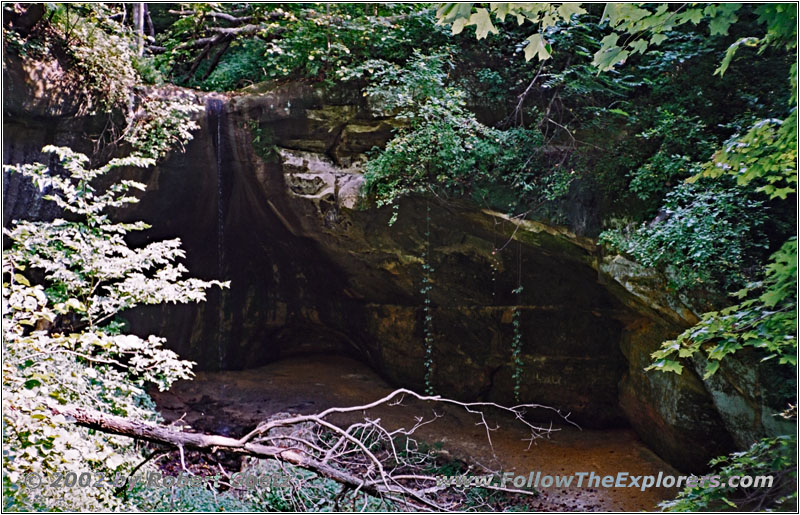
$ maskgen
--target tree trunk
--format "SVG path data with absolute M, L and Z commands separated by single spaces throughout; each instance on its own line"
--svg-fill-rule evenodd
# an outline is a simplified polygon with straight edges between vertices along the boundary
M 137 34 L 137 55 L 142 57 L 144 48 L 144 21 L 145 3 L 136 3 L 134 6 L 134 14 L 135 30 Z

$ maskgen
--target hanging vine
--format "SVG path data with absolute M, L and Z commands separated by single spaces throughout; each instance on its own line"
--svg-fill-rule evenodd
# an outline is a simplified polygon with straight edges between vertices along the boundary
M 523 367 L 524 363 L 522 359 L 522 335 L 520 317 L 520 307 L 522 303 L 522 293 L 523 289 L 522 282 L 522 248 L 521 243 L 518 243 L 518 264 L 518 286 L 511 292 L 517 295 L 517 303 L 514 308 L 512 319 L 513 334 L 511 347 L 512 351 L 513 370 L 512 377 L 514 385 L 513 389 L 515 401 L 520 402 L 520 397 Z
M 434 391 L 432 382 L 433 376 L 433 321 L 431 308 L 432 304 L 431 296 L 432 284 L 431 276 L 434 270 L 430 263 L 430 224 L 431 220 L 430 209 L 430 202 L 426 200 L 426 227 L 425 234 L 426 241 L 422 256 L 422 266 L 423 270 L 422 285 L 420 292 L 424 297 L 424 322 L 423 326 L 424 334 L 425 356 L 424 367 L 425 365 L 425 391 L 427 395 L 433 395 Z

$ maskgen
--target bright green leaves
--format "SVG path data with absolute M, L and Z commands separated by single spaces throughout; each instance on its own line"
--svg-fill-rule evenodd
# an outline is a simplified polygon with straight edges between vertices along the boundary
M 711 35 L 726 34 L 731 24 L 737 21 L 736 11 L 740 8 L 739 4 L 710 5 L 705 8 L 682 6 L 671 10 L 668 4 L 656 4 L 654 10 L 647 4 L 619 3 L 608 3 L 600 21 L 606 21 L 617 37 L 603 40 L 601 49 L 596 54 L 594 64 L 601 71 L 606 71 L 623 62 L 631 55 L 644 52 L 651 46 L 657 46 L 667 40 L 670 32 L 677 26 L 687 23 L 698 24 L 704 19 L 708 19 Z M 621 40 L 625 41 L 621 45 L 617 44 Z M 619 36 L 627 36 L 623 39 Z
M 711 35 L 727 35 L 730 26 L 738 20 L 736 13 L 742 4 L 734 3 L 722 3 L 720 4 L 713 4 L 704 8 L 703 15 L 709 18 L 709 27 Z
M 585 14 L 586 10 L 582 8 L 580 3 L 563 3 L 559 4 L 545 3 L 491 3 L 489 10 L 483 7 L 476 7 L 473 13 L 473 4 L 446 3 L 441 5 L 436 14 L 439 25 L 451 24 L 453 34 L 460 34 L 465 27 L 474 25 L 476 29 L 476 36 L 479 40 L 485 38 L 490 33 L 497 34 L 498 30 L 491 20 L 493 16 L 503 23 L 510 15 L 520 26 L 527 22 L 537 27 L 537 31 L 526 39 L 527 43 L 524 50 L 525 59 L 530 60 L 536 56 L 539 60 L 548 60 L 552 53 L 552 48 L 544 35 L 547 29 L 569 25 L 573 17 Z
M 453 28 L 453 33 L 456 34 L 460 33 L 466 22 L 471 16 L 473 4 L 471 3 L 443 3 L 437 11 L 436 15 L 439 24 L 454 24 L 456 21 L 463 20 L 457 32 L 455 25 Z
M 678 361 L 663 359 L 659 359 L 644 370 L 658 370 L 664 372 L 672 372 L 680 375 L 683 370 L 683 366 Z
M 604 37 L 601 41 L 601 48 L 595 54 L 592 63 L 597 68 L 602 71 L 609 70 L 615 65 L 625 60 L 630 53 L 624 50 L 617 44 L 620 38 L 619 34 L 613 33 Z
M 524 49 L 524 52 L 526 60 L 530 60 L 535 56 L 544 61 L 550 57 L 552 50 L 551 45 L 545 41 L 541 34 L 534 34 L 527 38 L 528 43 Z
M 682 184 L 666 195 L 661 221 L 642 225 L 631 231 L 605 231 L 600 240 L 618 251 L 626 253 L 643 266 L 657 268 L 665 274 L 672 288 L 684 292 L 700 289 L 704 290 L 723 291 L 741 287 L 753 279 L 749 264 L 762 260 L 767 239 L 766 228 L 768 219 L 764 203 L 740 187 L 723 188 L 705 181 L 702 185 Z
M 634 3 L 607 3 L 600 20 L 601 22 L 608 22 L 609 26 L 623 28 L 627 30 L 635 29 L 640 21 L 651 16 L 651 12 Z
M 690 180 L 695 180 L 700 177 L 718 177 L 724 175 L 733 175 L 739 185 L 749 185 L 753 182 L 757 190 L 764 193 L 770 198 L 786 199 L 789 194 L 796 192 L 797 184 L 797 134 L 796 130 L 797 118 L 796 108 L 793 108 L 788 118 L 783 121 L 768 119 L 760 121 L 743 135 L 732 139 L 719 151 L 715 154 L 713 159 L 700 174 Z
M 489 12 L 484 8 L 478 8 L 475 13 L 470 16 L 469 21 L 466 25 L 476 25 L 476 36 L 478 40 L 485 38 L 490 32 L 494 34 L 498 33 L 496 27 L 492 24 Z
M 699 24 L 703 19 L 704 15 L 702 9 L 698 8 L 690 8 L 679 14 L 677 16 L 680 22 L 690 22 L 695 25 Z
M 715 75 L 719 75 L 722 77 L 730 65 L 738 49 L 743 46 L 752 47 L 758 46 L 761 41 L 760 39 L 753 37 L 744 37 L 746 38 L 741 38 L 731 45 L 729 46 L 723 59 L 719 67 L 714 71 Z
M 92 185 L 92 180 L 118 167 L 148 167 L 156 162 L 152 159 L 135 156 L 116 159 L 97 169 L 88 169 L 84 166 L 90 161 L 86 155 L 75 152 L 68 148 L 49 145 L 41 149 L 45 153 L 52 153 L 58 156 L 63 168 L 69 172 L 68 177 L 50 173 L 45 165 L 39 163 L 18 165 L 4 165 L 3 170 L 10 173 L 19 173 L 31 179 L 36 186 L 43 190 L 50 188 L 53 192 L 46 197 L 57 204 L 61 209 L 87 218 L 87 223 L 92 226 L 103 224 L 106 219 L 102 214 L 107 208 L 118 207 L 139 201 L 134 197 L 128 196 L 127 192 L 132 189 L 143 190 L 145 185 L 134 181 L 124 180 L 113 185 L 103 192 L 99 194 Z
M 557 12 L 560 18 L 564 20 L 570 20 L 571 17 L 586 14 L 586 10 L 581 7 L 579 3 L 563 3 L 557 8 Z
M 191 378 L 191 364 L 163 347 L 163 338 L 120 334 L 120 325 L 112 320 L 119 313 L 140 304 L 183 303 L 203 300 L 207 288 L 223 283 L 181 277 L 187 271 L 178 261 L 185 256 L 178 240 L 154 241 L 132 250 L 124 239 L 127 232 L 148 227 L 142 223 L 112 223 L 103 210 L 135 201 L 125 192 L 145 187 L 132 181 L 121 181 L 102 188 L 96 179 L 119 166 L 147 166 L 154 161 L 139 157 L 118 158 L 99 168 L 88 169 L 88 157 L 63 147 L 47 147 L 42 151 L 56 153 L 65 172 L 54 173 L 40 164 L 7 167 L 52 190 L 50 197 L 69 210 L 70 220 L 58 219 L 48 222 L 17 221 L 3 232 L 13 244 L 3 252 L 3 429 L 3 465 L 9 476 L 19 478 L 32 471 L 43 474 L 72 465 L 80 458 L 82 468 L 107 477 L 129 471 L 143 458 L 133 441 L 122 437 L 93 434 L 53 414 L 53 408 L 65 403 L 149 421 L 159 417 L 143 387 L 152 384 L 164 389 L 176 380 Z M 47 511 L 56 502 L 73 510 L 128 511 L 135 507 L 128 498 L 116 497 L 113 489 L 65 488 L 41 494 L 35 504 L 22 489 L 4 484 L 4 493 L 23 511 Z M 34 284 L 21 272 L 35 269 L 42 284 Z
M 711 36 L 726 36 L 731 26 L 738 22 L 741 4 L 727 3 L 699 6 L 695 4 L 684 5 L 631 3 L 607 3 L 600 19 L 600 23 L 606 23 L 613 32 L 603 39 L 601 47 L 595 54 L 593 63 L 601 72 L 611 70 L 632 55 L 645 53 L 649 47 L 658 46 L 670 37 L 670 31 L 681 25 L 688 23 L 697 25 L 706 20 Z M 497 29 L 490 19 L 493 14 L 501 23 L 511 15 L 520 25 L 529 21 L 535 28 L 534 34 L 526 38 L 525 59 L 529 60 L 536 56 L 541 60 L 548 59 L 553 52 L 545 38 L 548 29 L 567 27 L 575 17 L 587 14 L 580 3 L 491 3 L 489 10 L 483 7 L 474 8 L 474 4 L 443 3 L 437 12 L 438 24 L 451 24 L 453 34 L 460 34 L 466 26 L 476 25 L 477 39 L 483 39 L 490 33 L 497 33 Z M 796 38 L 796 5 L 784 4 L 770 4 L 757 8 L 758 22 L 767 25 L 767 35 L 763 40 L 769 44 L 793 45 Z M 730 63 L 737 48 L 745 44 L 753 45 L 753 38 L 744 38 L 731 47 L 720 68 L 721 75 Z
M 721 360 L 745 347 L 757 348 L 763 352 L 763 360 L 777 359 L 780 364 L 796 366 L 797 338 L 797 300 L 796 296 L 797 280 L 797 238 L 790 238 L 771 258 L 763 281 L 751 285 L 738 294 L 747 298 L 743 302 L 719 311 L 706 313 L 698 324 L 683 333 L 675 340 L 665 342 L 660 349 L 652 354 L 654 361 L 646 370 L 670 371 L 680 373 L 678 358 L 686 358 L 704 352 L 708 360 L 705 373 L 706 378 L 715 373 Z
M 660 503 L 661 510 L 671 512 L 717 512 L 746 511 L 750 508 L 753 489 L 730 486 L 729 478 L 747 476 L 758 478 L 770 478 L 769 486 L 758 488 L 760 509 L 767 512 L 793 511 L 797 495 L 796 489 L 797 447 L 796 436 L 783 435 L 762 439 L 755 442 L 749 449 L 716 458 L 709 463 L 713 468 L 707 477 L 716 477 L 718 482 L 702 482 L 698 485 L 684 488 L 678 495 L 676 499 Z M 780 413 L 782 419 L 790 419 L 791 413 Z
M 369 61 L 363 65 L 371 82 L 365 92 L 366 96 L 405 121 L 407 125 L 397 130 L 383 151 L 374 152 L 365 167 L 365 189 L 380 206 L 397 205 L 398 200 L 412 193 L 429 194 L 433 191 L 443 197 L 471 197 L 484 203 L 490 202 L 489 189 L 511 187 L 520 203 L 528 197 L 554 194 L 557 182 L 538 175 L 540 161 L 530 157 L 537 155 L 542 141 L 541 132 L 535 129 L 516 128 L 501 130 L 483 125 L 465 107 L 465 92 L 448 84 L 447 70 L 453 65 L 448 54 L 423 55 L 417 52 L 403 67 L 383 61 Z

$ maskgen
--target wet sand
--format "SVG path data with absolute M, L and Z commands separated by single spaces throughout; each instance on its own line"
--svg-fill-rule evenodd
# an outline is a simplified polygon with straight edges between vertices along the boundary
M 418 430 L 417 437 L 430 445 L 440 441 L 443 450 L 452 457 L 476 465 L 475 474 L 485 473 L 481 466 L 494 471 L 507 471 L 526 476 L 532 471 L 540 471 L 542 475 L 567 475 L 579 472 L 594 472 L 599 475 L 614 475 L 623 471 L 635 475 L 679 474 L 646 447 L 630 429 L 580 430 L 568 425 L 560 425 L 546 438 L 537 439 L 529 446 L 527 429 L 512 417 L 497 415 L 489 420 L 500 427 L 491 433 L 492 445 L 488 442 L 485 428 L 478 424 L 479 418 L 456 406 L 443 406 L 406 399 L 401 406 L 382 406 L 363 412 L 337 416 L 333 421 L 339 422 L 380 418 L 385 427 L 412 427 L 415 415 L 433 418 L 433 408 L 442 417 Z M 177 382 L 169 392 L 152 393 L 165 419 L 170 422 L 182 417 L 187 424 L 200 431 L 239 436 L 270 415 L 278 412 L 308 414 L 319 412 L 329 407 L 367 404 L 391 392 L 392 388 L 363 363 L 338 356 L 305 356 L 283 360 L 257 369 L 219 372 L 199 372 L 195 380 Z M 541 494 L 534 504 L 541 510 L 574 511 L 657 511 L 657 502 L 675 496 L 676 489 L 649 489 L 643 492 L 633 488 L 572 488 L 539 488 Z M 536 422 L 547 425 L 558 422 L 551 412 L 543 410 L 532 415 Z

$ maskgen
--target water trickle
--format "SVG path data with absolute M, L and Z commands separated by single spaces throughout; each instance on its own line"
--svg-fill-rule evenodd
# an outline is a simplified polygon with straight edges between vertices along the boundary
M 217 191 L 217 225 L 216 229 L 217 251 L 217 279 L 224 280 L 225 239 L 224 228 L 225 223 L 224 200 L 224 193 L 223 141 L 222 139 L 224 104 L 222 100 L 213 98 L 207 100 L 207 115 L 216 155 Z M 220 292 L 218 312 L 217 349 L 218 366 L 220 370 L 225 369 L 225 352 L 224 309 L 224 293 Z

